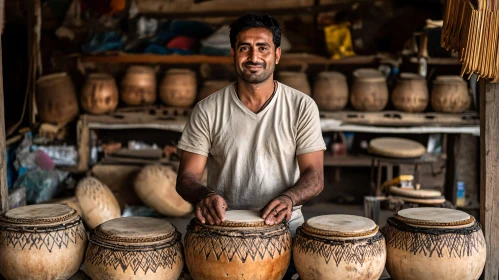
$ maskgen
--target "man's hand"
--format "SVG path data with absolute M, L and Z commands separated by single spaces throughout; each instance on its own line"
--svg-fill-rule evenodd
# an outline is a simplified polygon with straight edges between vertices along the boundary
M 262 211 L 262 217 L 267 225 L 272 225 L 277 224 L 283 221 L 284 218 L 287 222 L 291 219 L 293 203 L 289 197 L 285 196 L 278 196 L 269 202 Z
M 225 200 L 219 195 L 215 193 L 212 193 L 203 198 L 196 206 L 195 212 L 195 216 L 197 220 L 203 224 L 207 222 L 211 225 L 220 225 L 224 218 L 227 207 Z

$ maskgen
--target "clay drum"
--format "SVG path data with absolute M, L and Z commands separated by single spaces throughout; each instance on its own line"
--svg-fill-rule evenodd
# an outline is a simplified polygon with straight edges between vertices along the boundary
M 388 102 L 388 89 L 385 78 L 382 73 L 374 69 L 359 69 L 354 71 L 353 76 L 353 81 L 350 98 L 351 103 L 354 108 L 359 111 L 380 111 L 384 109 Z
M 386 254 L 385 240 L 378 227 L 372 220 L 360 216 L 344 215 L 325 215 L 312 218 L 298 228 L 293 247 L 293 257 L 300 279 L 307 280 L 361 279 L 370 280 L 379 279 L 385 266 Z
M 318 74 L 318 75 L 314 85 L 313 97 L 317 105 L 320 110 L 333 111 L 341 110 L 347 105 L 348 101 L 348 87 L 346 77 L 342 74 L 338 72 L 322 72 Z
M 226 211 L 225 221 L 219 226 L 204 225 L 192 220 L 188 227 L 184 242 L 186 263 L 192 277 L 197 280 L 220 279 L 260 279 L 273 280 L 282 279 L 289 265 L 291 256 L 291 233 L 285 224 L 271 225 L 265 225 L 258 211 L 242 210 Z
M 37 82 L 36 104 L 39 116 L 41 121 L 60 125 L 65 125 L 74 119 L 79 114 L 79 108 L 77 96 L 75 88 L 70 76 L 66 73 L 58 73 L 41 77 Z
M 427 86 L 426 81 L 423 76 L 417 74 L 411 73 L 401 73 L 398 79 L 395 87 L 392 93 L 391 99 L 393 104 L 396 109 L 404 112 L 415 113 L 423 112 L 427 106 L 429 99 L 429 95 Z
M 111 75 L 104 73 L 94 73 L 89 76 L 82 89 L 80 100 L 83 109 L 92 114 L 103 114 L 111 112 L 115 110 L 118 104 L 118 89 L 115 80 Z
M 64 279 L 68 279 L 78 271 L 83 261 L 87 240 L 87 236 L 81 218 L 77 215 L 76 211 L 68 206 L 59 204 L 40 204 L 16 208 L 8 211 L 0 216 L 0 274 L 8 280 Z
M 184 216 L 192 211 L 192 205 L 183 199 L 176 191 L 176 182 L 177 174 L 170 166 L 152 165 L 143 168 L 136 177 L 135 184 L 135 191 L 139 197 L 145 204 L 154 209 L 161 214 L 167 216 Z
M 159 280 L 177 280 L 181 274 L 184 263 L 183 259 L 180 233 L 168 222 L 164 220 L 146 217 L 124 217 L 105 222 L 91 232 L 85 259 L 88 274 L 94 279 L 119 280 L 123 279 L 136 280 L 142 279 Z
M 459 76 L 438 76 L 434 81 L 431 96 L 431 103 L 434 110 L 438 112 L 449 113 L 461 113 L 468 109 L 471 103 L 471 99 L 468 90 L 467 83 Z
M 154 69 L 150 67 L 142 66 L 131 66 L 127 71 L 122 81 L 120 95 L 122 102 L 126 104 L 131 106 L 148 105 L 153 104 L 156 100 L 157 95 L 156 92 L 156 75 Z
M 160 88 L 160 98 L 163 103 L 169 106 L 180 107 L 187 107 L 192 106 L 196 99 L 197 87 L 196 77 L 195 72 L 188 69 L 170 69 L 165 75 L 162 81 Z
M 401 187 L 391 186 L 389 190 L 391 195 L 405 202 L 430 205 L 441 204 L 445 202 L 445 198 L 440 191 L 427 189 L 399 188 Z
M 119 205 L 114 195 L 108 187 L 95 178 L 91 177 L 88 177 L 81 180 L 76 187 L 76 194 L 82 214 L 83 219 L 89 228 L 93 229 L 103 222 L 120 217 L 121 213 Z
M 458 210 L 442 208 L 423 207 L 425 208 L 412 208 L 399 211 L 395 216 L 388 219 L 387 225 L 382 229 L 386 239 L 387 253 L 387 260 L 386 267 L 391 277 L 395 280 L 437 279 L 446 280 L 465 279 L 474 280 L 479 279 L 484 267 L 486 258 L 486 243 L 480 226 L 473 217 L 466 213 Z
M 307 77 L 306 73 L 298 72 L 284 71 L 282 71 L 278 73 L 279 82 L 280 82 L 288 86 L 304 93 L 310 96 L 311 94 L 311 88 L 309 83 Z

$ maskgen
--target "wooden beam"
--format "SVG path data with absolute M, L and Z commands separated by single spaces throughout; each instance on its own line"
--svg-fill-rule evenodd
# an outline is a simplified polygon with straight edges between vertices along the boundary
M 5 127 L 4 104 L 3 77 L 2 62 L 2 58 L 1 37 L 0 40 L 0 213 L 7 211 L 9 206 L 8 203 L 8 194 L 7 175 L 6 168 L 7 170 L 6 155 L 6 142 Z
M 485 280 L 495 280 L 499 279 L 499 199 L 499 148 L 497 143 L 499 143 L 499 84 L 494 84 L 483 82 L 480 85 L 480 107 L 481 123 L 480 146 L 481 167 L 480 194 L 480 219 L 482 224 L 487 246 L 487 260 L 483 276 Z

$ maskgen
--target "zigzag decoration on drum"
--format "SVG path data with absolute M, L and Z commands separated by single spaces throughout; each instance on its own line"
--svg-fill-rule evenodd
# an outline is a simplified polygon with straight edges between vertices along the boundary
M 182 247 L 179 241 L 169 247 L 165 247 L 160 249 L 150 249 L 146 251 L 142 250 L 135 251 L 131 250 L 121 250 L 108 248 L 90 243 L 86 253 L 87 257 L 86 261 L 96 266 L 100 265 L 107 266 L 111 266 L 116 270 L 120 267 L 124 272 L 129 268 L 136 274 L 140 268 L 146 275 L 148 271 L 155 273 L 159 267 L 172 269 L 173 265 L 178 261 L 182 261 Z
M 204 254 L 206 259 L 213 254 L 218 261 L 224 254 L 230 262 L 237 256 L 244 264 L 250 257 L 254 262 L 258 257 L 263 260 L 267 254 L 273 259 L 276 254 L 280 255 L 285 251 L 291 249 L 291 238 L 290 234 L 282 234 L 271 236 L 258 235 L 253 237 L 249 236 L 240 237 L 220 235 L 206 230 L 199 230 L 193 234 L 188 232 L 185 237 L 185 244 L 186 250 L 191 250 L 200 254 Z
M 72 226 L 68 227 L 63 230 L 56 230 L 50 229 L 44 230 L 43 227 L 39 227 L 37 231 L 29 230 L 26 231 L 12 230 L 7 229 L 0 233 L 0 246 L 5 244 L 13 248 L 19 248 L 22 250 L 29 250 L 33 249 L 42 250 L 40 249 L 45 248 L 51 253 L 55 246 L 60 249 L 64 246 L 66 249 L 70 243 L 76 244 L 78 240 L 83 241 L 86 233 L 81 221 L 80 220 Z
M 417 228 L 397 223 L 394 219 L 389 218 L 386 225 L 382 230 L 386 240 L 386 245 L 402 250 L 411 252 L 415 255 L 420 254 L 430 257 L 435 255 L 439 258 L 443 258 L 446 250 L 448 253 L 447 257 L 454 257 L 461 258 L 466 256 L 470 256 L 477 252 L 479 248 L 486 247 L 484 236 L 476 232 L 480 231 L 480 226 L 477 222 L 472 226 L 467 228 L 453 229 Z
M 314 254 L 324 258 L 327 265 L 333 258 L 337 268 L 341 262 L 345 262 L 347 264 L 358 264 L 363 265 L 366 259 L 369 259 L 373 257 L 383 255 L 385 251 L 385 245 L 382 241 L 383 237 L 379 231 L 374 237 L 354 240 L 337 241 L 320 239 L 309 236 L 305 237 L 298 231 L 294 241 L 297 248 L 306 254 Z

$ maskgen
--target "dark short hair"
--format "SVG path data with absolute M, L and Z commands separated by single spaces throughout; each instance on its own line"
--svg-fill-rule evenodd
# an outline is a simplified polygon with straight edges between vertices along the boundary
M 247 30 L 251 28 L 265 28 L 269 30 L 273 35 L 273 42 L 276 48 L 280 47 L 281 39 L 281 30 L 279 24 L 276 19 L 269 15 L 256 14 L 252 13 L 251 14 L 247 14 L 239 18 L 230 25 L 230 37 L 231 47 L 234 48 L 237 40 L 237 35 L 241 32 Z

